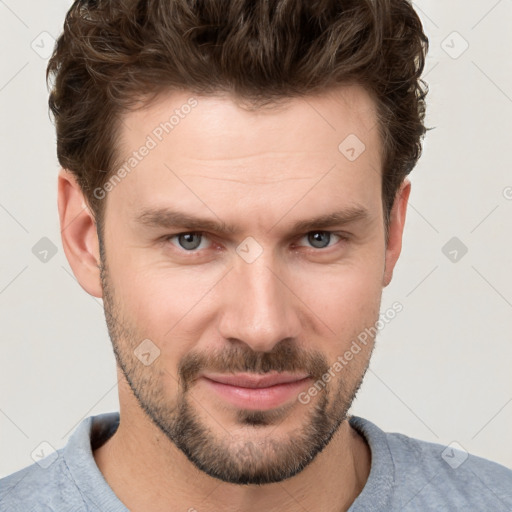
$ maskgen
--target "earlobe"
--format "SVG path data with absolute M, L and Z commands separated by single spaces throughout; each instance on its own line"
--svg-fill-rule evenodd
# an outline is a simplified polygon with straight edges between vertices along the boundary
M 82 287 L 86 292 L 98 298 L 102 298 L 102 289 L 100 275 L 100 267 L 99 246 L 95 218 L 87 206 L 82 192 L 73 174 L 65 169 L 61 169 L 58 178 L 58 207 L 62 242 L 64 251 L 75 276 Z
M 408 201 L 411 188 L 411 184 L 410 180 L 406 178 L 402 183 L 396 195 L 392 209 L 390 213 L 389 238 L 385 256 L 385 266 L 383 278 L 383 287 L 388 286 L 391 281 L 393 274 L 393 270 L 401 252 L 403 232 L 405 223 Z

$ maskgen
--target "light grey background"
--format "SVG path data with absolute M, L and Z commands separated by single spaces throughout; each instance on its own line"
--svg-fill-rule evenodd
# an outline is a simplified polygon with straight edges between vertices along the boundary
M 425 77 L 430 86 L 428 124 L 436 128 L 426 135 L 423 157 L 411 176 L 412 187 L 402 255 L 390 286 L 384 292 L 382 311 L 398 300 L 405 308 L 380 332 L 369 372 L 351 412 L 366 417 L 384 429 L 447 445 L 455 441 L 470 452 L 512 467 L 512 254 L 512 52 L 512 0 L 448 1 L 421 0 L 415 3 L 431 42 Z M 105 324 L 101 301 L 86 294 L 75 280 L 61 247 L 56 200 L 57 171 L 54 128 L 48 117 L 45 69 L 52 38 L 59 35 L 70 2 L 53 0 L 24 1 L 0 0 L 0 31 L 2 39 L 0 78 L 1 130 L 0 221 L 2 240 L 0 283 L 1 338 L 0 379 L 0 477 L 34 462 L 31 456 L 43 440 L 58 449 L 85 416 L 118 409 L 115 362 Z M 45 236 L 55 245 L 57 253 L 43 262 L 32 252 L 35 245 Z M 456 245 L 443 248 L 454 236 Z M 468 249 L 462 256 L 461 243 Z

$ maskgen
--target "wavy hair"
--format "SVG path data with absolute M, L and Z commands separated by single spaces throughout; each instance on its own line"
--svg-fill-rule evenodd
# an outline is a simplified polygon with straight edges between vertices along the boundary
M 383 148 L 382 191 L 386 236 L 390 212 L 400 184 L 413 168 L 421 155 L 427 86 L 420 78 L 429 44 L 419 18 L 409 0 L 76 0 L 70 8 L 47 69 L 46 77 L 50 87 L 49 106 L 55 121 L 59 164 L 74 174 L 99 225 L 103 215 L 103 204 L 92 192 L 107 182 L 119 164 L 118 144 L 121 116 L 140 105 L 147 105 L 160 94 L 176 90 L 186 90 L 198 94 L 227 93 L 253 108 L 262 108 L 290 98 L 317 93 L 342 84 L 356 83 L 364 87 L 376 102 L 379 131 Z

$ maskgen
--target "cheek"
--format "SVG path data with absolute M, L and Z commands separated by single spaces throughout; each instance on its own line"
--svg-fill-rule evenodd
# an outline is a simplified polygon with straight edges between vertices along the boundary
M 353 261 L 326 268 L 318 268 L 308 273 L 302 273 L 296 281 L 298 296 L 332 329 L 339 334 L 354 326 L 364 323 L 378 313 L 382 291 L 381 279 L 382 281 L 383 264 L 361 258 L 359 262 Z
M 115 285 L 117 299 L 122 302 L 121 307 L 125 319 L 137 329 L 139 335 L 153 340 L 161 345 L 163 351 L 166 345 L 172 342 L 174 351 L 178 348 L 180 338 L 192 337 L 192 331 L 199 330 L 212 306 L 210 292 L 221 276 L 215 271 L 180 268 L 163 268 L 158 265 L 152 266 L 137 266 L 133 268 L 124 267 L 124 275 L 118 270 Z
M 163 350 L 172 339 L 173 351 L 181 347 L 185 350 L 210 324 L 214 324 L 219 307 L 224 301 L 224 295 L 235 293 L 222 279 L 227 267 L 213 263 L 201 266 L 170 266 L 163 258 L 151 259 L 144 250 L 128 248 L 124 251 L 117 251 L 109 262 L 109 269 L 123 317 L 136 331 L 139 336 L 160 342 Z M 346 340 L 348 336 L 373 321 L 378 312 L 382 290 L 382 277 L 384 262 L 383 248 L 376 241 L 362 245 L 335 264 L 292 263 L 284 268 L 282 278 L 299 298 L 299 302 L 290 298 L 291 302 L 317 325 L 317 334 L 331 341 L 333 337 Z

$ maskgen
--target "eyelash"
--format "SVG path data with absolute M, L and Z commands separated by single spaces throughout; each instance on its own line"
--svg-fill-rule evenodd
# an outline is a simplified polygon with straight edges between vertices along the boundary
M 341 232 L 336 232 L 325 230 L 315 230 L 306 233 L 297 238 L 297 241 L 305 237 L 309 234 L 314 233 L 325 233 L 336 236 L 340 238 L 340 242 L 346 242 L 350 241 L 350 237 L 347 233 Z M 206 232 L 196 231 L 184 231 L 186 232 L 181 232 L 164 236 L 162 240 L 165 243 L 169 242 L 173 239 L 181 235 L 188 234 L 196 234 L 208 238 L 208 234 Z M 191 254 L 199 254 L 200 250 L 196 249 L 192 250 L 188 250 L 174 246 L 179 250 L 184 253 Z M 326 252 L 330 248 L 334 247 L 336 244 L 323 248 L 319 248 L 309 247 L 314 252 Z

